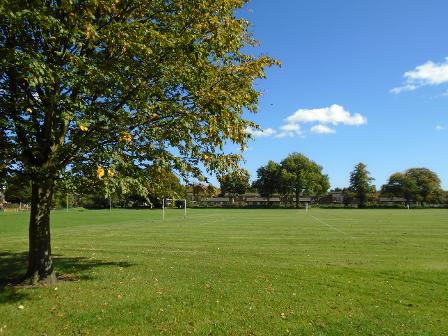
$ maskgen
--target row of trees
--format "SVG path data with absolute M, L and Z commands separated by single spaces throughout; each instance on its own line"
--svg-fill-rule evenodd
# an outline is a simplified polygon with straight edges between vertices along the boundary
M 397 172 L 391 175 L 386 183 L 377 191 L 375 186 L 372 183 L 374 180 L 367 169 L 366 165 L 362 163 L 358 163 L 350 174 L 350 187 L 336 190 L 342 192 L 346 203 L 357 202 L 359 207 L 365 207 L 367 203 L 377 201 L 379 197 L 398 197 L 403 199 L 409 205 L 411 202 L 423 204 L 440 204 L 448 201 L 444 192 L 441 187 L 441 182 L 436 173 L 426 168 L 410 168 L 403 172 Z
M 279 163 L 271 161 L 257 170 L 257 178 L 250 186 L 250 176 L 247 170 L 236 171 L 219 178 L 222 195 L 228 195 L 233 199 L 251 189 L 257 191 L 262 197 L 266 197 L 269 203 L 271 198 L 274 194 L 279 195 L 284 204 L 291 204 L 295 199 L 295 206 L 299 207 L 299 196 L 308 196 L 319 197 L 326 194 L 329 188 L 328 176 L 322 173 L 322 167 L 317 164 L 302 154 L 292 153 Z M 425 203 L 438 204 L 445 202 L 445 195 L 441 187 L 441 182 L 437 174 L 426 168 L 411 168 L 405 171 L 392 174 L 385 185 L 378 191 L 373 183 L 374 179 L 364 163 L 358 163 L 350 174 L 350 183 L 348 187 L 343 189 L 337 188 L 333 190 L 342 192 L 346 203 L 356 202 L 360 208 L 366 207 L 368 203 L 373 202 L 379 197 L 399 197 L 404 199 L 407 203 L 414 202 L 424 205 Z
M 260 167 L 257 171 L 257 179 L 253 182 L 252 187 L 257 190 L 262 197 L 266 197 L 269 204 L 271 196 L 278 193 L 285 204 L 291 204 L 295 201 L 296 208 L 299 206 L 299 196 L 322 196 L 327 192 L 330 186 L 328 176 L 322 173 L 322 167 L 302 154 L 298 153 L 292 153 L 279 163 L 273 161 L 269 161 L 266 166 Z M 245 193 L 250 187 L 249 182 L 250 176 L 247 170 L 240 170 L 223 176 L 219 178 L 222 194 L 228 194 L 233 197 L 236 195 Z
M 186 198 L 189 190 L 194 202 L 219 195 L 228 197 L 234 202 L 235 198 L 249 191 L 256 192 L 270 200 L 273 195 L 278 195 L 285 206 L 295 203 L 298 207 L 300 197 L 307 196 L 318 198 L 325 195 L 329 189 L 328 176 L 322 173 L 323 168 L 300 153 L 292 153 L 279 163 L 271 161 L 257 170 L 257 178 L 251 185 L 249 171 L 242 169 L 219 176 L 220 189 L 205 183 L 183 184 L 178 176 L 168 169 L 146 169 L 146 196 L 132 189 L 125 189 L 110 176 L 104 176 L 90 184 L 85 177 L 71 176 L 59 181 L 55 186 L 53 197 L 53 207 L 66 207 L 67 196 L 70 205 L 92 208 L 105 208 L 109 206 L 109 197 L 113 204 L 128 207 L 150 204 L 156 207 L 161 206 L 161 198 L 172 198 L 177 199 Z M 332 190 L 343 194 L 345 204 L 357 203 L 361 209 L 369 204 L 377 202 L 379 197 L 399 197 L 409 202 L 436 204 L 445 202 L 445 195 L 441 187 L 437 174 L 426 168 L 414 168 L 392 174 L 385 185 L 378 191 L 373 183 L 374 179 L 364 163 L 358 163 L 350 174 L 350 185 L 346 188 Z M 7 201 L 14 203 L 29 203 L 32 197 L 31 182 L 20 175 L 16 175 L 10 178 L 5 193 Z M 330 197 L 326 202 L 331 202 Z

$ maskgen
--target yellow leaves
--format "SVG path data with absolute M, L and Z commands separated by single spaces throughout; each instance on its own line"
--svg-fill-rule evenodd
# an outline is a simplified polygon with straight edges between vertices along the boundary
M 32 112 L 32 110 L 29 106 L 26 110 L 27 113 L 31 114 Z
M 78 126 L 80 130 L 84 132 L 88 131 L 88 129 L 87 125 L 86 125 L 82 123 L 81 122 Z
M 87 39 L 95 38 L 97 37 L 97 33 L 94 28 L 91 24 L 86 24 L 85 29 L 85 35 Z
M 97 170 L 96 171 L 97 176 L 100 180 L 105 174 L 105 170 L 102 166 L 98 166 Z
M 98 166 L 96 172 L 97 177 L 100 179 L 102 179 L 106 174 L 106 169 L 102 166 Z M 107 173 L 108 177 L 114 177 L 116 174 L 115 170 L 111 167 L 110 166 L 107 170 Z
M 232 134 L 232 128 L 229 126 L 225 128 L 224 133 L 225 136 L 228 137 Z
M 123 132 L 120 137 L 120 141 L 125 142 L 131 142 L 132 140 L 132 136 L 127 132 Z

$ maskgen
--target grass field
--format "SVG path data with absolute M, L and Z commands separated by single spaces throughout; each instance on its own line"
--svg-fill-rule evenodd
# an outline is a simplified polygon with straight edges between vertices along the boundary
M 70 276 L 71 281 L 60 282 L 56 288 L 20 288 L 4 287 L 0 294 L 0 335 L 292 335 L 448 335 L 448 210 L 311 210 L 307 213 L 295 210 L 192 210 L 185 221 L 180 210 L 169 210 L 165 222 L 161 221 L 161 210 L 61 211 L 52 213 L 53 250 L 57 270 Z M 0 213 L 0 279 L 19 275 L 26 263 L 28 214 Z

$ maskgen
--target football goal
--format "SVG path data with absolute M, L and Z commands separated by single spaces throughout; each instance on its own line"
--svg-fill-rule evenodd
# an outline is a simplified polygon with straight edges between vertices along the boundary
M 162 200 L 162 220 L 165 220 L 166 213 L 166 209 L 174 206 L 175 207 L 179 209 L 183 209 L 183 215 L 184 219 L 186 218 L 187 214 L 187 204 L 186 199 L 173 199 L 165 198 L 163 199 Z

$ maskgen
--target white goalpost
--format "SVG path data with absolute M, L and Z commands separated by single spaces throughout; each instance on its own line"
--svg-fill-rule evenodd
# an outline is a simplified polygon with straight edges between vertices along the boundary
M 183 201 L 184 219 L 186 219 L 187 215 L 187 208 L 186 203 L 187 205 L 186 199 L 177 199 L 163 198 L 162 201 L 162 220 L 165 220 L 165 210 L 169 202 Z

